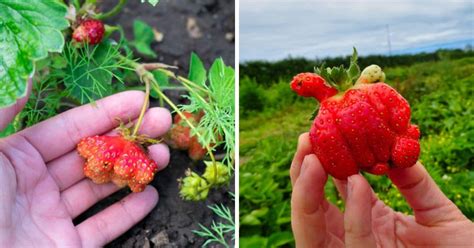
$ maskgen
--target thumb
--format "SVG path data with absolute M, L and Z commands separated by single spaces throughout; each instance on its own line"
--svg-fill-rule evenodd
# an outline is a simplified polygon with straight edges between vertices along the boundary
M 29 78 L 28 81 L 27 91 L 26 96 L 23 97 L 17 100 L 17 101 L 14 105 L 1 109 L 0 110 L 0 131 L 2 131 L 24 107 L 28 99 L 31 92 L 32 82 L 31 78 Z
M 370 186 L 366 180 L 360 174 L 349 176 L 347 186 L 347 191 L 346 208 L 344 216 L 345 241 L 346 247 L 376 247 L 375 239 L 372 230 L 372 223 L 371 219 L 373 198 Z

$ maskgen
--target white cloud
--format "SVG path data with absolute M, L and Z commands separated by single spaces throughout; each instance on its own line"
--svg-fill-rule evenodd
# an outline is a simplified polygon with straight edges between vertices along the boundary
M 461 40 L 474 39 L 474 4 L 471 0 L 463 1 L 413 1 L 407 0 L 389 1 L 361 0 L 357 1 L 265 0 L 240 0 L 240 55 L 243 60 L 260 59 L 281 59 L 289 55 L 296 56 L 316 57 L 335 56 L 350 53 L 352 46 L 356 46 L 361 54 L 369 54 L 384 53 L 388 52 L 386 24 L 390 26 L 392 50 L 400 50 L 422 46 L 428 44 L 440 43 Z

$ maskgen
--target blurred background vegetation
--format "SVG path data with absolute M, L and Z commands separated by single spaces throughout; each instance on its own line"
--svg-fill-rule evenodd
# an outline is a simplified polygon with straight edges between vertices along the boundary
M 289 89 L 289 82 L 294 75 L 301 72 L 310 72 L 324 60 L 328 66 L 335 66 L 349 62 L 349 57 L 339 57 L 320 60 L 311 60 L 300 58 L 290 58 L 275 62 L 256 61 L 240 64 L 240 244 L 244 247 L 293 247 L 294 243 L 291 231 L 290 208 L 291 186 L 289 176 L 289 170 L 299 134 L 308 131 L 312 122 L 309 118 L 317 106 L 315 100 L 299 97 Z M 386 74 L 386 82 L 397 89 L 410 103 L 412 111 L 412 122 L 419 125 L 421 130 L 421 161 L 442 190 L 462 211 L 469 219 L 474 220 L 474 205 L 473 201 L 474 189 L 474 96 L 474 53 L 472 48 L 461 50 L 440 50 L 436 52 L 411 55 L 385 56 L 369 56 L 359 58 L 359 65 L 363 68 L 368 65 L 375 64 L 381 65 Z M 398 211 L 411 214 L 411 210 L 397 190 L 385 176 L 379 177 L 365 174 L 377 194 L 387 205 Z M 342 209 L 344 205 L 331 181 L 326 186 L 326 197 Z

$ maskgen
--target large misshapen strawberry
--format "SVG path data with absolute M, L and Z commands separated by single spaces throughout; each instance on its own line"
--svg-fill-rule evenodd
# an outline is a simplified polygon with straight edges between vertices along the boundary
M 120 135 L 118 136 L 94 136 L 85 138 L 80 141 L 77 147 L 79 154 L 86 159 L 84 167 L 84 175 L 99 184 L 106 183 L 111 181 L 120 187 L 129 186 L 133 192 L 139 192 L 143 191 L 147 184 L 151 182 L 158 168 L 156 163 L 148 157 L 144 150 L 137 144 Z
M 382 175 L 392 168 L 406 168 L 414 165 L 418 159 L 420 151 L 419 138 L 420 132 L 417 126 L 410 123 L 410 107 L 407 101 L 395 90 L 383 82 L 386 76 L 378 65 L 372 65 L 364 69 L 355 84 L 352 84 L 359 74 L 359 69 L 356 63 L 357 54 L 355 48 L 350 68 L 346 70 L 342 67 L 316 69 L 317 74 L 311 73 L 302 73 L 295 76 L 292 81 L 290 87 L 298 94 L 305 97 L 313 97 L 320 102 L 319 110 L 310 131 L 310 138 L 314 152 L 318 157 L 326 171 L 335 178 L 344 179 L 362 170 L 377 175 Z

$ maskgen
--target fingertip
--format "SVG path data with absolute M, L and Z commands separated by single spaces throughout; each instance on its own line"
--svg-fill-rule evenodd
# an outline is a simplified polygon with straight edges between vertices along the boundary
M 291 164 L 290 171 L 290 177 L 292 185 L 294 185 L 296 181 L 300 174 L 301 167 L 305 156 L 311 153 L 311 146 L 309 143 L 309 133 L 307 132 L 302 134 L 298 137 L 298 142 L 296 151 Z
M 347 180 L 347 197 L 350 198 L 353 196 L 357 198 L 364 197 L 364 198 L 369 197 L 371 197 L 371 190 L 370 186 L 368 182 L 363 176 L 359 174 L 354 174 L 356 175 L 351 175 Z
M 315 175 L 318 179 L 322 179 L 326 180 L 327 178 L 327 174 L 321 164 L 319 160 L 315 154 L 309 154 L 304 157 L 301 170 L 300 175 L 304 175 L 309 168 L 311 168 L 314 170 L 309 174 L 311 174 Z
M 155 120 L 157 120 L 160 124 L 161 130 L 163 130 L 162 134 L 166 133 L 170 128 L 172 124 L 172 117 L 170 112 L 168 109 L 160 107 L 155 107 L 157 108 L 153 108 Z
M 159 200 L 159 194 L 156 188 L 151 185 L 147 185 L 144 191 L 139 194 L 143 194 L 145 199 L 147 199 L 147 202 L 149 202 L 149 206 L 151 206 L 151 209 L 155 207 L 157 204 Z
M 309 143 L 309 132 L 307 132 L 300 134 L 300 135 L 298 139 L 298 146 L 303 145 L 305 145 Z
M 169 148 L 166 144 L 160 143 L 161 144 L 156 144 L 149 147 L 148 150 L 150 157 L 157 163 L 158 169 L 159 170 L 165 169 L 168 164 L 169 164 L 170 158 L 170 153 Z
M 147 135 L 151 137 L 155 137 L 164 135 L 169 129 L 171 126 L 171 115 L 169 111 L 164 108 L 156 107 L 154 108 L 150 108 L 146 113 L 142 125 L 140 129 L 140 133 Z

